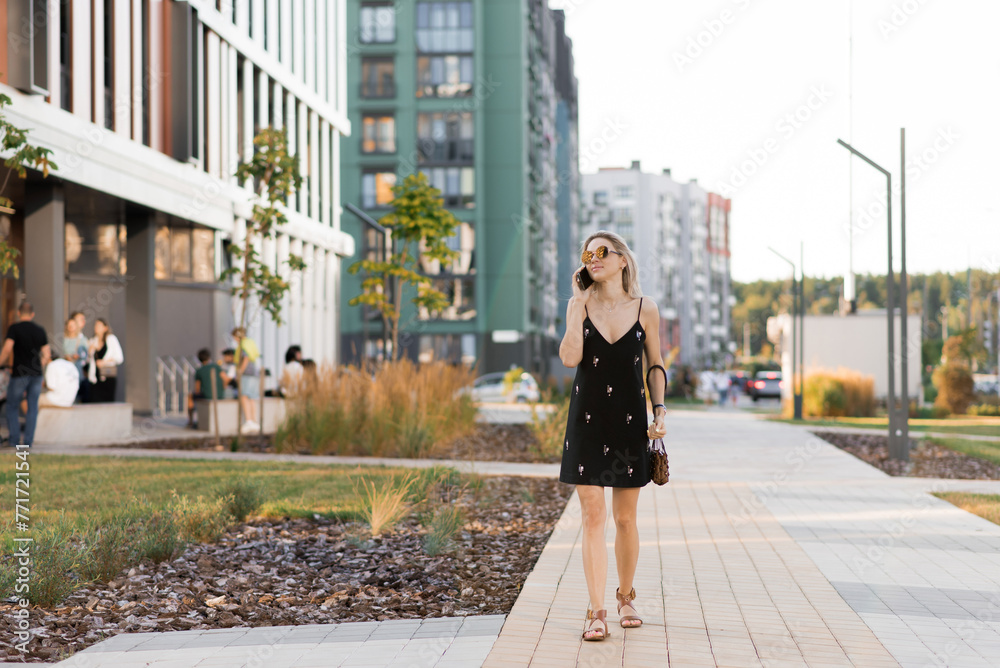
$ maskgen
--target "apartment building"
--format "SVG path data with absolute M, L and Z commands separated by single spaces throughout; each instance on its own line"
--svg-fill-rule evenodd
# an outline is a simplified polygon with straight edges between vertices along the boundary
M 241 240 L 251 209 L 252 188 L 233 177 L 237 164 L 252 155 L 254 134 L 268 125 L 286 128 L 304 180 L 286 206 L 289 223 L 257 249 L 276 272 L 283 272 L 290 252 L 304 257 L 308 269 L 290 276 L 292 287 L 284 305 L 285 326 L 279 328 L 255 310 L 251 311 L 249 333 L 261 345 L 264 365 L 277 377 L 286 347 L 294 343 L 319 362 L 339 359 L 340 266 L 354 251 L 354 239 L 340 230 L 340 141 L 351 132 L 347 112 L 346 0 L 98 0 L 83 2 L 0 0 L 0 89 L 14 100 L 8 118 L 28 130 L 31 141 L 51 149 L 59 169 L 45 178 L 32 171 L 27 180 L 12 179 L 8 191 L 16 213 L 0 218 L 0 232 L 22 252 L 21 278 L 8 284 L 1 301 L 5 326 L 16 302 L 25 297 L 34 303 L 38 320 L 55 339 L 70 311 L 84 311 L 91 326 L 96 317 L 106 317 L 123 344 L 126 362 L 120 370 L 119 395 L 139 412 L 155 411 L 161 389 L 157 382 L 158 360 L 193 356 L 200 347 L 218 350 L 230 344 L 229 331 L 239 316 L 228 287 L 217 280 L 230 261 L 226 247 Z
M 600 229 L 618 232 L 638 256 L 640 284 L 644 293 L 656 300 L 660 310 L 660 341 L 664 357 L 674 348 L 679 347 L 677 358 L 681 363 L 704 367 L 722 364 L 735 347 L 730 334 L 731 291 L 729 234 L 730 200 L 705 190 L 694 180 L 684 184 L 674 180 L 668 168 L 659 173 L 642 173 L 640 162 L 634 161 L 629 169 L 603 168 L 595 174 L 582 174 L 582 213 L 577 245 L 591 233 Z
M 461 224 L 451 246 L 462 255 L 451 267 L 422 266 L 452 303 L 440 313 L 420 313 L 404 298 L 399 352 L 416 360 L 444 359 L 478 364 L 480 372 L 508 369 L 511 363 L 547 375 L 558 344 L 559 301 L 557 291 L 559 227 L 568 230 L 575 218 L 572 190 L 576 188 L 576 81 L 572 71 L 571 43 L 565 35 L 562 13 L 550 10 L 544 0 L 465 0 L 396 2 L 350 0 L 346 17 L 352 36 L 348 58 L 349 120 L 361 130 L 343 143 L 343 197 L 377 220 L 389 210 L 393 186 L 409 173 L 425 172 Z M 342 348 L 351 360 L 384 355 L 381 316 L 370 310 L 345 304 L 360 291 L 360 277 L 344 275 Z M 381 237 L 355 217 L 346 216 L 343 228 L 360 240 L 359 254 L 375 252 Z

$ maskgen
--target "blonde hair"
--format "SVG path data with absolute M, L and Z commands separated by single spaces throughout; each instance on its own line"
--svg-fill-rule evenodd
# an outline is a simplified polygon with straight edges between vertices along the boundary
M 626 261 L 626 265 L 622 271 L 622 285 L 624 292 L 633 298 L 638 298 L 643 296 L 639 283 L 637 261 L 635 255 L 621 236 L 613 232 L 605 230 L 599 230 L 592 234 L 584 241 L 581 252 L 587 248 L 594 239 L 601 238 L 610 241 L 614 250 L 621 254 Z

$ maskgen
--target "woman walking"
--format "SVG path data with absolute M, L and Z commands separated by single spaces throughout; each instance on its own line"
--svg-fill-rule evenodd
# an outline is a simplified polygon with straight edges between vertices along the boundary
M 663 399 L 666 381 L 658 340 L 659 318 L 656 303 L 641 296 L 636 258 L 620 235 L 600 230 L 585 240 L 581 267 L 573 275 L 573 295 L 567 307 L 566 332 L 560 346 L 560 358 L 566 367 L 578 367 L 572 390 L 559 480 L 575 485 L 582 507 L 583 535 L 583 564 L 590 600 L 582 639 L 590 641 L 604 640 L 609 634 L 604 600 L 607 571 L 605 487 L 612 487 L 612 511 L 616 525 L 615 554 L 618 574 L 617 603 L 620 626 L 633 629 L 643 623 L 634 602 L 636 595 L 633 585 L 639 550 L 636 511 L 640 489 L 650 481 L 647 447 L 648 437 L 659 438 L 665 434 Z M 658 368 L 662 373 L 650 373 L 648 381 L 655 421 L 647 430 L 647 399 L 643 382 L 643 352 L 651 370 Z
M 90 352 L 89 379 L 92 385 L 91 400 L 95 403 L 107 403 L 114 402 L 117 382 L 117 369 L 124 361 L 123 352 L 119 341 L 104 318 L 98 318 L 95 322 L 94 329 L 95 335 L 90 341 L 89 348 Z

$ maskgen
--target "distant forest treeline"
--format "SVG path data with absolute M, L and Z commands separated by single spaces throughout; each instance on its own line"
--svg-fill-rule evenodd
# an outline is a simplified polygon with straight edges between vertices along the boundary
M 942 340 L 944 318 L 947 314 L 947 332 L 951 335 L 975 325 L 982 337 L 984 321 L 996 319 L 996 291 L 1000 283 L 1000 274 L 973 269 L 970 276 L 965 272 L 953 273 L 913 274 L 909 275 L 908 310 L 911 314 L 923 313 L 923 337 L 925 341 Z M 750 283 L 733 282 L 733 293 L 737 300 L 732 309 L 733 338 L 742 352 L 744 323 L 750 322 L 751 352 L 758 355 L 766 342 L 766 318 L 791 309 L 791 280 L 781 281 L 758 281 Z M 806 278 L 804 288 L 806 312 L 810 314 L 832 314 L 838 312 L 844 278 Z M 886 308 L 886 276 L 870 275 L 857 275 L 857 297 L 859 310 Z M 897 300 L 899 295 L 899 274 L 894 278 Z M 969 286 L 971 277 L 971 299 Z

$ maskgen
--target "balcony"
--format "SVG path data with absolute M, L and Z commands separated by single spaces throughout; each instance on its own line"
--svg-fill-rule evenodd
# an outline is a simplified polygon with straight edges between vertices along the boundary
M 396 97 L 396 87 L 394 81 L 388 80 L 382 81 L 368 81 L 360 83 L 360 97 L 364 99 L 390 99 Z

